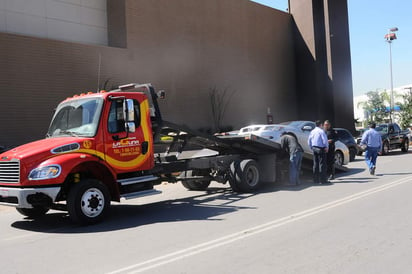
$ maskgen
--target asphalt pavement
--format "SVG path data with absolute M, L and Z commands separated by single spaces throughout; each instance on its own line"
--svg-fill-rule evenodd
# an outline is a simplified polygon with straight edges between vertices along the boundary
M 235 194 L 225 185 L 213 183 L 208 191 L 198 192 L 188 191 L 179 184 L 165 184 L 158 187 L 164 192 L 159 195 L 113 204 L 110 216 L 104 223 L 84 227 L 73 224 L 64 212 L 52 211 L 39 220 L 29 220 L 18 214 L 14 208 L 0 206 L 0 225 L 1 229 L 0 250 L 0 273 L 209 273 L 410 273 L 412 248 L 412 198 L 412 153 L 405 154 L 396 151 L 387 156 L 379 157 L 375 176 L 369 175 L 362 156 L 349 164 L 349 171 L 338 175 L 333 184 L 313 186 L 310 182 L 310 174 L 306 172 L 301 187 L 285 187 L 281 185 L 268 185 L 256 194 Z

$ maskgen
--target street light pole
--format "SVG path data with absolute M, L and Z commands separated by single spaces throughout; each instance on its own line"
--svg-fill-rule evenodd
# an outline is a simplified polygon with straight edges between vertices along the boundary
M 390 85 L 391 89 L 390 98 L 390 121 L 392 124 L 393 120 L 394 100 L 393 87 L 393 79 L 392 60 L 392 52 L 391 45 L 393 40 L 397 39 L 395 32 L 398 31 L 398 28 L 396 27 L 389 29 L 387 35 L 386 33 L 385 38 L 389 45 L 389 49 L 390 69 Z
M 393 77 L 392 60 L 392 52 L 391 47 L 392 41 L 389 40 L 388 42 L 389 44 L 389 49 L 390 67 L 390 89 L 391 87 L 390 94 L 390 122 L 393 123 L 393 113 L 394 105 L 393 100 L 394 102 L 393 91 Z

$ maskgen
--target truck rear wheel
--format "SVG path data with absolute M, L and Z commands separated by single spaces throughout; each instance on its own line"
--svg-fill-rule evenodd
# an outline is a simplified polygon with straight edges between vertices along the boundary
M 402 144 L 401 151 L 404 152 L 408 152 L 409 146 L 409 140 L 407 139 L 406 138 Z
M 381 153 L 382 155 L 386 155 L 388 154 L 390 149 L 389 144 L 389 142 L 388 141 L 384 141 L 383 146 L 382 144 L 382 149 Z
M 40 217 L 46 214 L 49 210 L 50 209 L 46 207 L 42 207 L 38 206 L 40 207 L 26 208 L 16 208 L 17 211 L 24 216 L 26 216 L 31 219 L 35 219 Z
M 67 202 L 67 206 L 70 218 L 75 222 L 85 225 L 97 223 L 104 219 L 105 215 L 106 215 L 110 205 L 110 195 L 106 186 L 98 180 L 92 179 L 85 179 L 74 185 L 69 192 Z
M 211 182 L 211 180 L 207 177 L 206 178 L 202 178 L 190 180 L 184 180 L 183 179 L 182 184 L 186 189 L 194 191 L 202 191 L 206 190 L 209 186 Z M 187 177 L 197 176 L 208 176 L 209 172 L 206 173 L 208 174 L 204 174 L 199 170 L 190 170 L 185 172 Z
M 259 169 L 257 164 L 255 160 L 249 159 L 244 160 L 232 162 L 230 166 L 231 171 L 231 175 L 229 181 L 231 187 L 233 191 L 240 192 L 251 192 L 255 190 L 260 186 L 260 182 Z
M 209 181 L 182 181 L 182 184 L 186 189 L 194 191 L 202 191 L 206 190 L 209 186 L 211 182 Z

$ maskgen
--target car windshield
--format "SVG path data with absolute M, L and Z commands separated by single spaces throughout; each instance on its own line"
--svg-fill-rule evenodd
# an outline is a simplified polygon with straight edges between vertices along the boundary
M 380 125 L 376 127 L 375 130 L 382 133 L 387 133 L 388 131 L 388 126 L 386 125 Z
M 58 106 L 49 128 L 47 136 L 50 137 L 73 136 L 91 137 L 95 136 L 101 112 L 103 101 L 101 98 L 89 98 L 85 99 L 81 99 L 68 101 L 63 103 Z

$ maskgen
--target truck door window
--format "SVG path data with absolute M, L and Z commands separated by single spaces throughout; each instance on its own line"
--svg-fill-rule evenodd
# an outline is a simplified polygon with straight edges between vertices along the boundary
M 401 131 L 399 126 L 396 124 L 394 124 L 394 128 L 395 132 L 400 132 Z
M 126 131 L 125 126 L 125 119 L 123 109 L 123 100 L 119 99 L 112 102 L 110 108 L 108 120 L 108 129 L 109 133 L 117 133 Z M 133 100 L 134 102 L 135 119 L 135 123 L 136 129 L 140 124 L 140 108 L 139 103 L 137 100 Z

